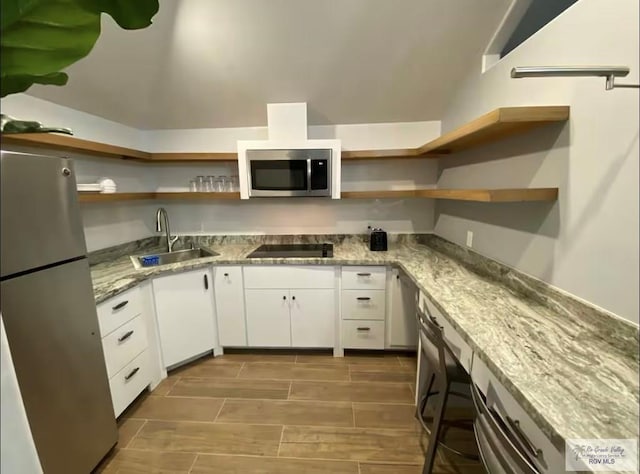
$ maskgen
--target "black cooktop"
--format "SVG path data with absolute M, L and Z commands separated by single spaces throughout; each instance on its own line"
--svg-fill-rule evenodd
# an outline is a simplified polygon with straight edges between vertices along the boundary
M 249 254 L 246 258 L 324 258 L 333 257 L 333 244 L 326 243 L 324 244 L 267 244 L 259 246 L 256 250 Z

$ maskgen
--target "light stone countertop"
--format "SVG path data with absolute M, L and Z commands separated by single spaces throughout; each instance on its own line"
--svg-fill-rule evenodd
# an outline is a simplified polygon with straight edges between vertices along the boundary
M 272 264 L 305 265 L 385 265 L 399 267 L 440 310 L 459 333 L 562 453 L 566 438 L 638 438 L 639 393 L 638 370 L 638 331 L 636 327 L 583 306 L 570 298 L 547 288 L 545 284 L 493 262 L 486 262 L 475 254 L 474 261 L 463 264 L 464 252 L 441 238 L 425 245 L 414 242 L 390 243 L 387 252 L 371 252 L 365 243 L 356 239 L 346 239 L 334 245 L 334 258 L 247 259 L 246 255 L 257 247 L 257 243 L 229 243 L 212 240 L 206 247 L 219 253 L 217 257 L 136 270 L 128 257 L 121 257 L 92 266 L 92 275 L 97 304 L 152 277 L 199 268 L 213 264 L 257 265 Z

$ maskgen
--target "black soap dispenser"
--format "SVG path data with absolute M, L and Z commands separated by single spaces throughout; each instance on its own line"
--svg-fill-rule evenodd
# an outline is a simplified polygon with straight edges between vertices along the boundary
M 370 233 L 369 240 L 369 246 L 371 251 L 388 251 L 387 237 L 387 233 L 380 228 L 373 228 Z

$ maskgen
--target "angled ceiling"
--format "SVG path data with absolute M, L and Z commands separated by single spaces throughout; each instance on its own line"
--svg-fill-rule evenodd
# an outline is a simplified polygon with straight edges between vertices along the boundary
M 266 125 L 266 102 L 308 102 L 309 124 L 367 123 L 438 120 L 458 82 L 471 67 L 480 67 L 478 59 L 508 8 L 510 0 L 160 0 L 160 10 L 151 27 L 138 31 L 123 31 L 107 16 L 103 21 L 103 33 L 89 56 L 69 68 L 70 80 L 66 87 L 33 86 L 28 94 L 142 129 L 237 127 Z

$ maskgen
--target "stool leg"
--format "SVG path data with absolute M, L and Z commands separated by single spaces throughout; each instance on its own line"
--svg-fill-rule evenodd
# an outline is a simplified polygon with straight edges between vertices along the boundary
M 422 383 L 418 393 L 418 403 L 416 409 L 415 417 L 420 420 L 424 421 L 423 415 L 423 411 L 426 405 L 426 403 L 431 394 L 431 391 L 434 384 L 435 376 L 435 372 L 429 371 L 425 377 L 425 381 Z
M 435 460 L 441 429 L 449 391 L 449 383 L 443 383 L 444 387 L 439 387 L 439 395 L 437 398 L 437 404 L 434 415 L 434 420 L 428 446 L 425 455 L 425 459 L 422 474 L 431 474 Z

